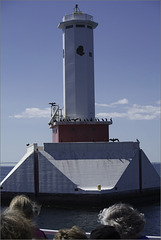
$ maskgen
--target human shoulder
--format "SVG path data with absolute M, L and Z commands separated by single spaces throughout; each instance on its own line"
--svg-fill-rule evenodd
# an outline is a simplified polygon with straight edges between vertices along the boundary
M 43 231 L 42 231 L 38 228 L 36 226 L 35 231 L 35 237 L 39 239 L 47 239 L 47 238 Z

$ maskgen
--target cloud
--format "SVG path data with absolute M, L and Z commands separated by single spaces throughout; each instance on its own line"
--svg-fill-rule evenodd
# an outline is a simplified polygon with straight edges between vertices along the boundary
M 134 104 L 133 106 L 128 108 L 127 115 L 130 120 L 151 120 L 156 118 L 160 116 L 160 107 L 156 106 L 149 105 L 145 105 L 143 106 Z
M 9 117 L 12 118 L 18 118 L 16 119 L 25 118 L 50 118 L 51 110 L 50 108 L 41 109 L 39 108 L 26 108 L 25 111 L 22 112 L 22 113 L 15 115 Z
M 95 106 L 102 107 L 111 107 L 111 105 L 107 104 L 103 104 L 95 103 Z
M 111 104 L 114 105 L 121 105 L 128 104 L 128 99 L 124 98 L 124 99 L 119 100 Z
M 127 116 L 127 114 L 125 113 L 114 112 L 111 112 L 107 113 L 100 113 L 96 114 L 96 117 L 99 118 L 123 118 Z
M 103 104 L 95 103 L 96 106 L 105 107 L 113 107 L 115 105 L 121 105 L 128 104 L 128 99 L 124 98 L 122 99 L 121 99 L 117 101 L 110 104 Z
M 96 115 L 97 118 L 125 118 L 131 120 L 151 120 L 156 119 L 160 117 L 160 101 L 157 101 L 156 105 L 140 105 L 134 104 L 130 106 L 127 99 L 125 98 L 110 104 L 96 104 L 96 106 L 100 107 L 110 107 L 115 106 L 115 110 L 116 111 L 103 112 L 98 112 Z M 18 119 L 27 118 L 29 119 L 34 118 L 50 118 L 51 110 L 50 108 L 41 109 L 39 108 L 26 108 L 22 113 L 13 115 L 9 117 Z M 118 110 L 117 112 L 116 109 Z
M 130 120 L 151 120 L 156 119 L 160 117 L 160 106 L 146 105 L 140 105 L 134 104 L 131 106 L 124 106 L 122 110 L 122 108 L 119 108 L 118 112 L 110 112 L 98 113 L 97 112 L 96 117 L 101 118 L 126 118 Z

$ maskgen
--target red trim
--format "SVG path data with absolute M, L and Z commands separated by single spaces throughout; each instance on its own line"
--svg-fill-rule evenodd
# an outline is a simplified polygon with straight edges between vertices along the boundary
M 57 125 L 53 126 L 53 141 L 54 143 L 63 142 L 96 142 L 109 141 L 109 124 L 102 124 L 96 123 L 94 124 L 67 124 Z

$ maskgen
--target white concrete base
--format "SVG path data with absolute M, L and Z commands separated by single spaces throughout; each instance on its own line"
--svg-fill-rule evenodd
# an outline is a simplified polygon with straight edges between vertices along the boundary
M 36 143 L 27 148 L 27 152 L 21 160 L 17 164 L 1 183 L 1 192 L 13 192 L 22 193 L 20 192 L 47 194 L 65 194 L 84 195 L 103 194 L 120 193 L 135 191 L 140 191 L 158 188 L 160 187 L 160 177 L 144 153 L 139 147 L 139 142 L 114 142 L 109 143 L 103 142 L 93 142 L 89 143 L 44 143 L 44 147 L 38 147 Z

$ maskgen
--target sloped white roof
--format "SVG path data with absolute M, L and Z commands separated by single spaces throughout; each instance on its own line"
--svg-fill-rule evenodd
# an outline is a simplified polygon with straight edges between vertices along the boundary
M 112 189 L 116 184 L 131 161 L 133 156 L 135 155 L 135 148 L 133 148 L 132 144 L 129 145 L 129 149 L 127 149 L 127 142 L 126 145 L 126 153 L 123 149 L 123 145 L 119 143 L 118 147 L 115 146 L 114 151 L 112 151 L 114 144 L 100 143 L 85 143 L 73 144 L 64 143 L 60 144 L 47 144 L 43 147 L 45 151 L 41 151 L 41 154 L 47 159 L 64 175 L 81 189 L 84 190 L 97 190 L 97 186 L 100 185 L 102 190 L 108 189 Z
M 69 160 L 56 160 L 47 153 L 43 151 L 44 152 L 41 152 L 52 164 L 70 180 L 83 190 L 97 190 L 97 186 L 101 184 L 101 189 L 110 189 L 114 187 L 127 167 L 129 165 L 130 161 L 126 159 L 81 159 L 73 160 L 75 159 Z

